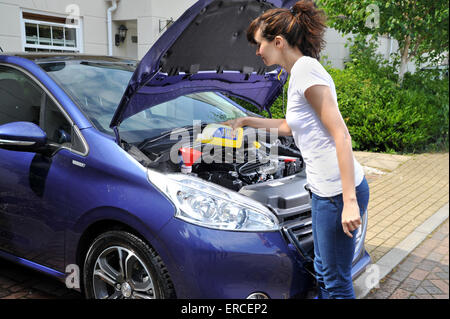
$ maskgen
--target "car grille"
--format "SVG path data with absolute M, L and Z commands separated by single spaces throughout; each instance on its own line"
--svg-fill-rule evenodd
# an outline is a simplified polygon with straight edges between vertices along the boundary
M 305 260 L 306 266 L 310 272 L 314 272 L 313 268 L 314 252 L 314 247 L 312 229 L 312 215 L 310 209 L 299 214 L 293 215 L 283 219 L 278 215 L 283 232 L 288 240 L 297 250 Z M 355 234 L 355 252 L 352 264 L 355 264 L 358 260 L 360 256 L 358 255 L 363 252 L 362 247 L 365 236 L 365 231 L 367 228 L 367 210 L 362 216 L 362 225 Z
M 286 236 L 289 241 L 299 252 L 307 261 L 312 261 L 314 254 L 314 249 L 312 229 L 312 219 L 311 212 L 310 208 L 295 215 L 292 215 L 284 219 L 281 224 L 283 230 Z

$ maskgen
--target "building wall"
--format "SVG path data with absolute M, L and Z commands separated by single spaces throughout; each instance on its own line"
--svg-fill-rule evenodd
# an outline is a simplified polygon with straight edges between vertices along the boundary
M 9 2 L 2 1 L 0 4 L 0 47 L 5 51 L 22 51 L 21 38 L 20 11 L 19 7 L 11 1 Z
M 107 10 L 111 5 L 111 1 L 99 0 L 0 0 L 0 46 L 4 51 L 23 51 L 22 37 L 21 10 L 62 17 L 67 17 L 75 4 L 79 10 L 82 24 L 82 53 L 108 55 Z M 113 55 L 141 59 L 153 44 L 164 31 L 160 32 L 160 21 L 175 20 L 197 0 L 119 0 L 117 9 L 112 13 Z M 327 44 L 322 54 L 333 67 L 343 68 L 346 60 L 348 60 L 349 50 L 344 46 L 349 36 L 345 37 L 335 30 L 330 28 L 326 31 L 325 38 Z M 114 46 L 114 36 L 121 24 L 125 25 L 128 29 L 126 40 L 119 46 Z M 379 52 L 388 57 L 391 43 L 389 39 L 381 39 Z M 407 69 L 413 72 L 414 66 L 411 62 Z M 392 51 L 397 49 L 396 41 L 394 41 Z M 132 36 L 137 37 L 137 43 L 132 42 Z
M 111 5 L 111 1 L 99 0 L 0 0 L 0 46 L 3 50 L 11 52 L 23 51 L 22 38 L 21 10 L 60 17 L 67 17 L 70 13 L 71 5 L 77 5 L 82 23 L 83 53 L 94 54 L 108 54 L 107 18 L 107 10 Z M 135 58 L 142 58 L 161 33 L 159 31 L 159 20 L 177 19 L 185 10 L 193 4 L 196 0 L 119 0 L 117 9 L 112 13 L 113 27 L 113 41 L 118 28 L 122 23 L 128 27 L 126 42 L 117 47 L 113 44 L 113 54 Z M 137 36 L 138 42 L 132 44 L 130 36 Z
M 326 46 L 321 54 L 322 59 L 331 64 L 334 68 L 338 68 L 342 69 L 344 66 L 344 62 L 348 59 L 349 51 L 345 46 L 346 41 L 350 36 L 344 36 L 340 34 L 337 30 L 331 28 L 327 28 L 325 35 Z

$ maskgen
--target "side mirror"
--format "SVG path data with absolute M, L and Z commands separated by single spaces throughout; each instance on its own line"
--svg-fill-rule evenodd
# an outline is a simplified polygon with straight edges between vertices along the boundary
M 0 148 L 14 151 L 31 152 L 39 152 L 45 149 L 47 142 L 47 138 L 46 134 L 40 127 L 33 123 L 29 122 L 12 122 L 0 126 Z

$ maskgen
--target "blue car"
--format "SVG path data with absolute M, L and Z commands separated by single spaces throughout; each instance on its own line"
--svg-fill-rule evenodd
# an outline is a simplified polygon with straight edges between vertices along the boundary
M 246 127 L 236 133 L 219 123 L 231 119 L 252 114 L 229 97 L 236 97 L 270 112 L 270 106 L 281 93 L 288 75 L 277 66 L 266 67 L 246 40 L 245 31 L 250 21 L 269 8 L 289 5 L 289 1 L 274 0 L 266 2 L 203 0 L 193 5 L 165 32 L 140 62 L 122 58 L 73 54 L 21 53 L 0 55 L 0 256 L 55 277 L 83 293 L 86 298 L 141 298 L 303 298 L 313 296 L 315 289 L 310 197 L 301 154 L 290 137 L 276 136 Z M 363 245 L 368 220 L 366 212 L 358 232 L 352 275 L 357 276 L 371 261 Z

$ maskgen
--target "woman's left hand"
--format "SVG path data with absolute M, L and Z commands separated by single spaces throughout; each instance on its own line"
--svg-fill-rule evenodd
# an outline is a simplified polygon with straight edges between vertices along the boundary
M 342 224 L 344 233 L 351 238 L 354 236 L 350 232 L 356 229 L 361 225 L 360 210 L 357 202 L 355 200 L 354 202 L 344 203 L 344 205 L 342 213 Z

